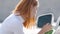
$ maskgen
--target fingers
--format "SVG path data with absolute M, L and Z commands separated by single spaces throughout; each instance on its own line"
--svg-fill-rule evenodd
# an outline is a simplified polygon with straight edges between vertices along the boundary
M 45 25 L 44 25 L 42 29 L 39 33 L 40 34 L 42 33 L 40 32 L 45 32 L 43 33 L 50 31 L 52 29 L 52 25 L 48 23 Z
M 47 24 L 42 27 L 52 27 L 52 25 L 48 23 Z
M 52 29 L 52 24 L 51 26 L 48 22 L 46 25 L 44 25 L 42 29 L 47 32 L 48 31 Z

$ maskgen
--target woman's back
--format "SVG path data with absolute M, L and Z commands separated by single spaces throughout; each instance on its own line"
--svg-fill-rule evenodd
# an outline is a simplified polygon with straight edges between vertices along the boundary
M 17 16 L 13 14 L 12 14 L 8 16 L 3 22 L 1 26 L 0 34 L 23 34 L 23 23 L 24 21 L 21 16 Z

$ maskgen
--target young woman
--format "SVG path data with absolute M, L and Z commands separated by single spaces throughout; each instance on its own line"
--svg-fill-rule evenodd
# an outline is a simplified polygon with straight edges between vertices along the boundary
M 1 27 L 0 34 L 24 34 L 23 29 L 23 27 L 28 28 L 26 29 L 33 27 L 35 24 L 36 19 L 36 15 L 37 11 L 36 12 L 37 8 L 38 2 L 37 0 L 21 0 L 17 5 L 13 11 L 12 10 L 12 14 L 7 17 L 3 22 Z M 47 24 L 47 26 L 46 24 L 38 34 L 43 34 L 47 31 L 51 29 L 51 25 Z

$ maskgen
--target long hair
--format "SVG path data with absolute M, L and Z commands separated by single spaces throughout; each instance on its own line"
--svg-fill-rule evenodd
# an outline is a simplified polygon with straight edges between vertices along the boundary
M 24 21 L 25 20 L 23 24 L 24 26 L 24 27 L 28 28 L 33 26 L 35 23 L 35 16 L 31 18 L 30 19 L 31 9 L 31 4 L 33 7 L 37 6 L 37 1 L 35 0 L 21 0 L 17 5 L 13 12 L 14 13 L 18 13 L 16 12 L 21 13 L 19 15 L 23 17 L 24 19 L 25 17 Z

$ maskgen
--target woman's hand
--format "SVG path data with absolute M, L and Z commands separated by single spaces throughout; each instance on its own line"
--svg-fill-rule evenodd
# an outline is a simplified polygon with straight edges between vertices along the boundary
M 49 23 L 45 25 L 46 26 L 43 26 L 42 30 L 37 34 L 43 34 L 48 31 L 52 29 L 52 25 L 50 25 Z

